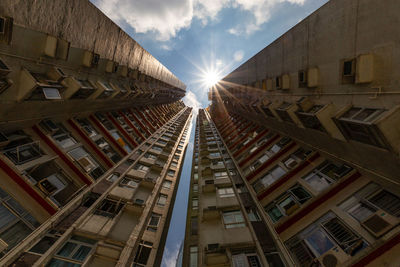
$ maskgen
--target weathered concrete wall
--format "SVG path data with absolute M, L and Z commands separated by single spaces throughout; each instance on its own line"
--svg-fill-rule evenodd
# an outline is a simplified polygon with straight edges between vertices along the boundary
M 2 0 L 0 3 L 0 15 L 10 16 L 14 18 L 14 23 L 24 27 L 47 33 L 66 40 L 70 42 L 72 47 L 83 48 L 94 52 L 100 54 L 101 58 L 110 59 L 134 69 L 138 69 L 145 74 L 182 89 L 187 87 L 164 66 L 148 52 L 92 4 L 86 0 Z
M 389 107 L 400 103 L 400 99 L 386 92 L 400 92 L 400 15 L 400 1 L 396 0 L 377 1 L 373 0 L 331 0 L 315 12 L 295 26 L 224 78 L 224 80 L 235 84 L 250 85 L 257 81 L 278 77 L 284 74 L 290 74 L 290 89 L 286 91 L 266 91 L 265 95 L 273 100 L 276 98 L 291 102 L 291 95 L 312 95 L 317 91 L 310 88 L 298 88 L 298 72 L 313 67 L 318 67 L 320 74 L 320 84 L 317 88 L 321 103 L 338 102 L 357 105 L 367 105 L 378 107 Z M 341 78 L 341 60 L 354 58 L 361 54 L 374 54 L 374 82 L 364 84 L 343 84 Z M 382 93 L 377 99 L 369 99 L 377 89 L 381 87 Z M 371 91 L 370 95 L 361 95 Z M 343 95 L 334 95 L 339 93 Z

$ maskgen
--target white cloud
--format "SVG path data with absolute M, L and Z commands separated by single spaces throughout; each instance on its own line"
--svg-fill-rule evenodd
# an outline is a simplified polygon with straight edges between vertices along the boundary
M 233 58 L 234 56 L 234 60 L 237 62 L 240 62 L 243 58 L 244 57 L 244 53 L 243 50 L 239 50 L 235 52 Z
M 96 5 L 108 16 L 114 21 L 119 24 L 127 24 L 134 28 L 137 33 L 154 33 L 154 37 L 158 40 L 162 41 L 166 41 L 176 36 L 179 31 L 190 26 L 194 17 L 200 19 L 204 25 L 210 20 L 214 20 L 219 12 L 221 10 L 229 4 L 231 0 L 170 0 L 166 1 L 154 0 L 93 0 Z
M 176 262 L 180 247 L 180 244 L 178 244 L 171 250 L 170 250 L 167 248 L 165 248 L 165 252 L 164 253 L 162 267 L 174 267 L 176 266 Z
M 190 27 L 194 18 L 199 19 L 205 26 L 209 21 L 216 20 L 220 11 L 228 7 L 239 9 L 250 13 L 251 17 L 248 21 L 243 23 L 228 30 L 228 32 L 235 35 L 250 34 L 260 29 L 260 25 L 268 21 L 278 5 L 285 2 L 293 4 L 302 5 L 307 0 L 170 0 L 166 1 L 154 0 L 92 0 L 104 13 L 117 23 L 130 25 L 138 33 L 152 33 L 157 40 L 162 41 L 167 41 L 175 37 L 180 30 Z
M 198 99 L 196 95 L 191 91 L 189 91 L 191 90 L 187 91 L 185 97 L 183 98 L 183 102 L 188 106 L 193 108 L 193 112 L 197 114 L 198 109 L 201 108 L 201 104 Z
M 108 16 L 117 23 L 125 23 L 131 26 L 139 33 L 153 32 L 158 40 L 165 41 L 176 36 L 177 32 L 182 29 L 190 26 L 193 16 L 193 0 L 170 0 L 166 1 L 154 0 L 96 0 L 96 5 Z
M 260 30 L 260 26 L 270 20 L 272 15 L 278 6 L 282 3 L 288 3 L 300 5 L 304 4 L 306 0 L 232 0 L 233 2 L 232 6 L 251 13 L 253 17 L 246 23 L 244 23 L 228 30 L 228 32 L 234 35 L 250 35 L 256 31 Z
M 231 0 L 195 0 L 194 11 L 194 15 L 202 21 L 203 25 L 207 24 L 208 20 L 215 20 L 218 13 L 224 8 L 230 5 Z

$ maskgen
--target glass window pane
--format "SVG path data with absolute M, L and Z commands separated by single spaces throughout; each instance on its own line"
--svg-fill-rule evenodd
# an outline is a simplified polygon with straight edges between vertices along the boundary
M 305 238 L 305 240 L 312 250 L 317 253 L 318 256 L 323 254 L 329 250 L 334 246 L 334 243 L 329 239 L 327 235 L 324 231 L 320 229 L 316 229 L 315 231 Z
M 67 242 L 61 249 L 57 254 L 58 255 L 66 257 L 70 257 L 70 255 L 73 251 L 77 245 L 77 244 L 69 242 Z
M 91 251 L 91 247 L 89 247 L 81 245 L 72 258 L 76 260 L 81 261 L 83 262 L 90 252 Z

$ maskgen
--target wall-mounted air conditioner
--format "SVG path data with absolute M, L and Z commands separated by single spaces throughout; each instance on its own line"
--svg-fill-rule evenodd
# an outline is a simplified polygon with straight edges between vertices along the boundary
M 374 58 L 373 54 L 366 54 L 362 55 L 359 55 L 356 60 L 355 82 L 356 83 L 369 83 L 373 81 L 374 79 Z
M 128 73 L 128 67 L 124 65 L 119 65 L 117 69 L 117 74 L 122 77 L 127 77 Z
M 318 260 L 322 265 L 324 267 L 335 267 L 339 266 L 348 260 L 350 257 L 347 253 L 342 250 L 339 246 L 335 246 L 327 252 L 322 255 L 318 258 Z
M 400 220 L 397 218 L 393 216 L 382 210 L 378 210 L 363 221 L 361 223 L 362 226 L 366 229 L 374 236 L 378 239 L 380 237 L 399 224 Z
M 307 72 L 307 87 L 311 88 L 318 87 L 320 85 L 320 81 L 319 72 L 318 68 L 314 67 L 315 68 L 309 68 Z
M 47 36 L 44 41 L 43 52 L 44 55 L 50 57 L 54 58 L 56 56 L 57 42 L 58 41 L 57 37 L 51 35 L 47 35 Z
M 82 59 L 82 65 L 86 67 L 94 67 L 98 66 L 100 59 L 100 55 L 95 53 L 91 51 L 84 51 Z
M 290 89 L 290 78 L 289 74 L 285 74 L 283 75 L 282 76 L 281 80 L 282 82 L 281 89 L 286 90 Z

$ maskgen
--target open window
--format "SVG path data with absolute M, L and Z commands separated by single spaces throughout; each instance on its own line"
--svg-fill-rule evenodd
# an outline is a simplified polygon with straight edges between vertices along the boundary
M 296 262 L 298 266 L 312 266 L 316 263 L 321 264 L 316 266 L 330 266 L 329 262 L 340 264 L 345 262 L 355 255 L 368 245 L 356 232 L 349 227 L 339 218 L 333 213 L 333 212 L 329 212 L 313 223 L 296 235 L 287 241 L 286 245 Z
M 383 121 L 384 117 L 388 114 L 387 110 L 383 109 L 374 108 L 352 107 L 345 112 L 341 114 L 337 117 L 334 120 L 337 125 L 343 134 L 346 138 L 367 144 L 383 148 L 391 148 L 387 141 L 379 126 L 378 127 L 379 121 Z
M 63 85 L 59 82 L 48 77 L 47 74 L 31 72 L 22 68 L 20 76 L 20 91 L 19 100 L 62 100 L 61 94 L 65 89 Z
M 266 212 L 274 223 L 286 216 L 290 216 L 312 197 L 310 193 L 300 185 L 296 185 L 290 189 L 271 203 L 264 208 Z
M 331 162 L 331 161 L 327 160 L 321 164 L 316 168 L 308 174 L 302 178 L 315 192 L 321 192 L 337 181 L 345 176 L 352 171 L 352 167 L 345 164 Z
M 123 201 L 119 200 L 119 201 L 108 199 L 104 199 L 99 205 L 94 212 L 94 214 L 106 217 L 113 218 L 118 215 L 120 211 L 121 211 L 125 204 Z
M 31 139 L 31 137 L 26 134 L 21 130 L 20 130 L 4 134 L 8 141 L 3 143 L 5 144 L 1 148 L 2 153 L 8 158 L 16 165 L 20 165 L 39 158 L 44 155 L 43 151 L 40 149 L 40 145 L 39 141 L 35 141 Z

